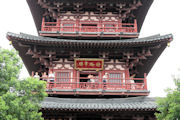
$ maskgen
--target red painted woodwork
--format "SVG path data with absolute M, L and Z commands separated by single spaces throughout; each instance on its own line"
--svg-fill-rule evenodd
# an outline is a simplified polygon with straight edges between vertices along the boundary
M 134 22 L 135 23 L 122 23 L 119 21 L 94 21 L 92 20 L 88 21 L 70 20 L 57 20 L 57 22 L 45 22 L 44 18 L 43 17 L 42 23 L 40 35 L 43 36 L 48 36 L 50 33 L 52 37 L 53 36 L 58 36 L 58 34 L 64 36 L 70 36 L 74 35 L 74 36 L 78 34 L 78 35 L 83 36 L 94 37 L 98 36 L 109 37 L 116 37 L 119 35 L 120 37 L 120 33 L 136 33 L 134 34 L 121 35 L 121 36 L 134 37 L 138 37 L 137 28 L 137 23 L 135 19 Z M 57 33 L 51 33 L 53 32 L 59 32 Z
M 138 90 L 147 90 L 147 87 L 146 78 L 131 78 L 127 79 L 113 78 L 109 78 L 112 80 L 117 81 L 119 82 L 108 82 L 104 83 L 100 81 L 102 80 L 98 78 L 95 78 L 95 82 L 70 82 L 73 81 L 79 81 L 79 79 L 89 79 L 86 77 L 71 78 L 69 77 L 61 77 L 60 79 L 64 80 L 64 82 L 57 82 L 57 78 L 56 76 L 55 82 L 47 82 L 47 89 L 52 89 L 54 88 L 60 90 L 75 89 L 92 90 L 94 89 L 95 90 L 101 89 L 106 90 Z M 137 82 L 132 82 L 132 80 L 135 81 Z M 65 82 L 66 81 L 68 82 Z
M 55 78 L 54 82 L 50 82 L 48 79 L 50 78 L 41 78 L 41 80 L 47 80 L 47 93 L 50 94 L 59 94 L 63 95 L 67 94 L 71 95 L 75 94 L 90 95 L 97 95 L 101 94 L 108 95 L 137 95 L 135 96 L 144 95 L 148 95 L 149 93 L 147 90 L 147 85 L 146 74 L 144 74 L 144 78 L 129 78 L 129 71 L 127 70 L 113 70 L 97 71 L 95 72 L 91 71 L 87 72 L 82 71 L 70 70 L 66 69 L 62 70 L 58 69 L 54 69 L 53 71 L 55 74 Z M 91 75 L 89 74 L 94 74 L 94 82 L 90 81 L 90 78 L 86 77 L 82 77 L 82 75 Z M 107 82 L 103 83 L 103 76 L 105 73 L 109 73 L 108 74 Z M 122 92 L 125 90 L 127 92 Z M 112 92 L 107 92 L 110 91 Z

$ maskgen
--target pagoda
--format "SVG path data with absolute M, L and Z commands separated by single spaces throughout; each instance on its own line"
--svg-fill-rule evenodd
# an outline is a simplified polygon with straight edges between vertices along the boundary
M 146 15 L 153 1 L 154 0 L 85 0 L 26 0 L 29 6 L 38 32 L 38 36 L 21 33 L 19 34 L 8 32 L 7 37 L 12 43 L 14 47 L 19 53 L 30 75 L 34 76 L 36 72 L 40 76 L 40 80 L 47 80 L 47 86 L 46 91 L 49 96 L 43 101 L 41 110 L 45 119 L 46 120 L 121 120 L 156 120 L 154 114 L 156 111 L 155 99 L 148 97 L 149 91 L 147 88 L 147 81 L 146 77 L 156 61 L 166 47 L 172 40 L 173 38 L 171 34 L 160 36 L 162 35 L 157 35 L 141 38 L 138 37 Z M 45 79 L 43 76 L 44 72 L 47 76 Z M 54 75 L 51 81 L 50 74 Z

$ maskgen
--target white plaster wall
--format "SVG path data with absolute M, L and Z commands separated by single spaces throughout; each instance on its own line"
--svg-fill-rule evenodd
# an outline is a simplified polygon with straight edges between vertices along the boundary
M 63 62 L 63 59 L 58 59 L 60 60 L 56 62 L 58 63 L 56 63 L 54 68 L 52 69 L 68 69 L 72 70 L 74 68 L 70 65 L 72 64 L 73 64 L 72 62 L 71 64 L 69 63 L 71 62 L 66 59 L 65 58 Z M 67 63 L 65 64 L 63 66 L 63 63 Z
M 124 70 L 126 69 L 122 66 L 125 66 L 125 63 L 121 62 L 120 63 L 117 59 L 116 61 L 111 60 L 110 62 L 106 62 L 104 63 L 105 67 L 105 70 Z M 116 66 L 113 65 L 114 63 L 115 65 Z

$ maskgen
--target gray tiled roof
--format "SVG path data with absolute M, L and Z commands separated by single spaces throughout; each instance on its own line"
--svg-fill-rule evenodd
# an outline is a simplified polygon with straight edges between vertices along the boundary
M 112 48 L 112 47 L 125 46 L 142 46 L 150 44 L 160 43 L 163 42 L 167 42 L 171 41 L 173 37 L 172 34 L 164 35 L 163 36 L 157 35 L 152 36 L 148 37 L 140 38 L 131 39 L 119 40 L 80 40 L 62 39 L 52 38 L 48 37 L 36 36 L 20 33 L 22 34 L 17 34 L 9 32 L 8 31 L 7 36 L 10 39 L 8 40 L 17 41 L 28 42 L 32 44 L 34 43 L 38 44 L 38 43 L 51 45 L 60 46 L 64 45 L 81 46 L 86 46 L 91 47 L 89 46 L 96 47 L 109 46 Z M 96 45 L 98 46 L 95 46 Z
M 91 110 L 106 110 L 104 111 L 116 110 L 120 111 L 127 110 L 155 110 L 157 106 L 154 98 L 145 97 L 141 97 L 123 98 L 108 98 L 95 99 L 91 98 L 93 99 L 75 98 L 61 98 L 47 97 L 42 103 L 42 109 L 48 109 L 71 110 L 78 110 L 78 109 L 90 111 Z

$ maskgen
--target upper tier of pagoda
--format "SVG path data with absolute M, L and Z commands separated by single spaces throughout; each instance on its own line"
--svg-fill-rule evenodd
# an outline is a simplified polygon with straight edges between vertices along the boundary
M 61 0 L 27 0 L 33 16 L 39 35 L 44 36 L 52 37 L 69 38 L 84 39 L 82 38 L 89 39 L 113 39 L 118 38 L 116 39 L 123 38 L 138 38 L 140 30 L 147 12 L 149 8 L 153 1 L 153 0 L 108 0 L 96 1 L 88 0 L 84 1 L 80 0 L 67 0 L 69 1 Z

